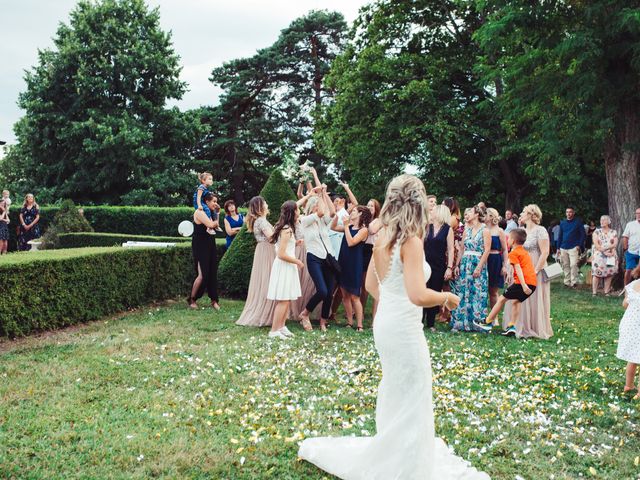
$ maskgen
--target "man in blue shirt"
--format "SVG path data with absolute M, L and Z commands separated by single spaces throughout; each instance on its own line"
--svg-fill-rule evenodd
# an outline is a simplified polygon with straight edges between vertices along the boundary
M 575 216 L 575 209 L 569 206 L 566 210 L 566 220 L 561 221 L 560 226 L 558 242 L 560 250 L 561 263 L 564 271 L 564 284 L 568 287 L 575 288 L 579 280 L 579 260 L 580 254 L 584 247 L 586 235 L 582 220 Z

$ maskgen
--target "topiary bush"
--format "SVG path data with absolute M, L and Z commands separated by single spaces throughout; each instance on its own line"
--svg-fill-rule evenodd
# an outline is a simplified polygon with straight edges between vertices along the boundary
M 228 295 L 241 297 L 246 295 L 248 288 L 256 243 L 253 234 L 247 231 L 245 224 L 232 243 L 219 265 L 218 277 L 221 287 Z M 281 205 L 286 201 L 297 199 L 295 194 L 280 171 L 276 169 L 271 174 L 260 193 L 269 206 L 270 212 L 268 219 L 274 225 L 278 220 Z
M 53 223 L 47 228 L 42 237 L 42 244 L 41 248 L 46 249 L 52 249 L 59 248 L 60 238 L 61 234 L 76 232 L 93 232 L 93 229 L 81 212 L 76 206 L 72 200 L 65 200 L 60 206 L 58 211 L 55 213 Z
M 2 290 L 0 297 L 0 335 L 11 337 L 23 336 L 33 332 L 57 328 L 95 319 L 147 303 L 186 294 L 194 277 L 193 264 L 190 245 L 178 245 L 172 248 L 160 249 L 91 248 L 18 253 L 0 257 L 0 283 Z

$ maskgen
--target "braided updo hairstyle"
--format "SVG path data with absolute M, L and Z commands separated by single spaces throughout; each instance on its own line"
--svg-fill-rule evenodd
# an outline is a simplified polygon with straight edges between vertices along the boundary
M 403 245 L 410 237 L 415 236 L 421 239 L 425 236 L 425 229 L 428 224 L 427 194 L 424 186 L 420 179 L 412 175 L 404 174 L 392 179 L 387 188 L 385 199 L 380 215 L 380 219 L 388 233 L 379 248 L 390 248 L 396 244 Z

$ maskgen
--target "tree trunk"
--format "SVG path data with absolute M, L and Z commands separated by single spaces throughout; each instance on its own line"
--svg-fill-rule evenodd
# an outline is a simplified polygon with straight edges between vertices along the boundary
M 640 166 L 640 102 L 630 101 L 622 106 L 616 119 L 614 130 L 605 143 L 604 156 L 605 170 L 608 192 L 608 213 L 612 220 L 612 227 L 617 230 L 620 240 L 618 251 L 622 255 L 622 233 L 627 222 L 635 219 L 634 213 L 636 208 L 640 207 L 640 196 L 638 178 Z M 621 286 L 621 274 L 615 280 L 615 286 Z M 620 254 L 620 273 L 623 273 L 623 258 Z

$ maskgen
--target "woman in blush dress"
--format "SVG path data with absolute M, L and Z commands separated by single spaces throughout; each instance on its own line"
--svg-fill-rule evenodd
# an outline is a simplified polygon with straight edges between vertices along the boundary
M 276 254 L 274 246 L 268 242 L 273 232 L 273 228 L 266 218 L 269 212 L 267 202 L 260 195 L 251 199 L 249 203 L 249 212 L 247 218 L 247 230 L 253 233 L 257 243 L 255 250 L 246 302 L 240 318 L 236 321 L 237 325 L 261 327 L 271 325 L 274 313 L 275 303 L 267 298 L 271 270 Z
M 298 453 L 301 458 L 344 480 L 389 480 L 393 479 L 448 480 L 488 480 L 488 475 L 478 471 L 452 452 L 442 440 L 436 437 L 432 401 L 432 376 L 429 348 L 421 326 L 422 308 L 443 305 L 455 310 L 459 300 L 453 293 L 436 292 L 425 287 L 431 271 L 424 259 L 423 240 L 428 219 L 426 193 L 422 183 L 416 176 L 402 175 L 390 181 L 381 215 L 383 227 L 376 243 L 366 280 L 367 289 L 379 302 L 373 333 L 375 346 L 380 358 L 383 376 L 378 389 L 376 412 L 376 434 L 369 437 L 325 437 L 304 439 Z M 327 417 L 327 430 L 332 423 Z
M 550 283 L 545 280 L 543 270 L 547 265 L 547 260 L 550 250 L 550 242 L 547 230 L 541 225 L 542 213 L 538 205 L 532 204 L 526 206 L 520 216 L 520 221 L 524 222 L 527 233 L 527 238 L 523 246 L 530 255 L 537 275 L 537 287 L 533 294 L 521 305 L 519 317 L 516 321 L 516 338 L 534 338 L 547 339 L 553 336 L 550 314 Z M 512 313 L 509 304 L 505 309 L 503 320 L 503 327 L 507 328 Z

